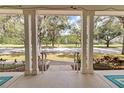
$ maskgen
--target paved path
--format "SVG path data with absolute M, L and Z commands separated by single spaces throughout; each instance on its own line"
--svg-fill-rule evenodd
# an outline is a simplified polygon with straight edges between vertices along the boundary
M 72 69 L 71 65 L 50 65 L 50 68 L 49 66 L 48 71 L 72 71 Z
M 24 53 L 24 48 L 0 48 L 0 54 L 6 54 L 19 53 Z
M 16 63 L 12 60 L 11 62 L 11 60 L 7 61 L 9 60 L 6 61 L 2 62 L 4 61 L 1 62 L 0 60 L 0 64 L 12 64 Z M 20 64 L 20 65 L 24 63 L 22 61 L 18 61 L 17 60 L 16 65 L 19 64 Z
M 109 54 L 121 54 L 122 49 L 120 48 L 94 48 L 94 52 L 96 53 Z
M 81 51 L 80 48 L 52 48 L 48 49 L 50 48 L 46 48 L 41 51 L 56 53 L 56 52 L 61 53 L 66 53 L 67 52 L 69 53 L 78 52 L 76 51 L 80 52 Z M 94 52 L 96 53 L 109 54 L 120 54 L 121 52 L 121 48 L 94 48 Z M 24 53 L 24 48 L 0 48 L 0 54 L 7 54 L 20 53 Z
M 53 61 L 49 60 L 49 64 L 52 65 L 70 65 L 75 64 L 73 62 L 63 61 L 59 61 L 51 60 Z

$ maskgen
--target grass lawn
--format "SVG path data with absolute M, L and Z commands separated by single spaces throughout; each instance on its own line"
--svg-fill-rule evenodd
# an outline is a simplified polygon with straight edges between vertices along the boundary
M 0 48 L 23 48 L 25 46 L 23 45 L 19 45 L 7 44 L 0 44 Z
M 122 46 L 122 44 L 110 44 L 110 47 L 108 48 L 121 48 Z M 106 48 L 106 45 L 101 44 L 99 45 L 94 45 L 95 48 Z
M 79 46 L 77 46 L 74 44 L 58 44 L 60 45 L 56 44 L 53 46 L 56 48 L 79 48 Z M 44 45 L 42 45 L 42 48 L 51 48 L 53 47 L 49 44 L 48 46 Z
M 47 54 L 47 59 L 49 60 L 62 61 L 66 61 L 73 62 L 74 60 L 74 55 L 73 54 L 69 54 L 57 53 L 59 54 L 54 53 L 56 54 Z M 11 54 L 7 55 L 0 55 L 0 59 L 1 58 L 13 61 L 16 59 L 18 60 L 16 61 L 24 61 L 25 59 L 24 55 L 22 54 L 16 54 L 10 55 Z M 113 57 L 118 57 L 124 59 L 124 55 L 118 54 L 110 54 L 112 55 L 108 54 L 107 55 Z M 103 54 L 94 53 L 94 58 L 99 58 L 105 56 L 107 56 Z
M 55 44 L 56 49 L 57 47 L 64 48 L 80 48 L 80 45 L 76 46 L 75 44 L 58 44 L 60 45 Z M 94 46 L 93 44 L 94 48 L 107 48 L 105 44 L 94 44 Z M 110 44 L 110 47 L 108 48 L 121 48 L 122 46 L 122 44 Z M 46 46 L 44 45 L 41 46 L 44 48 L 46 48 Z M 51 45 L 48 45 L 49 48 L 51 48 Z
M 47 57 L 48 60 L 65 61 L 72 61 L 72 63 L 74 59 L 73 54 L 64 54 L 60 53 L 58 54 L 48 54 Z M 25 58 L 23 54 L 15 53 L 17 54 L 5 55 L 1 54 L 0 57 L 1 58 L 9 60 L 13 60 L 14 61 L 16 59 L 20 61 L 26 60 L 25 59 Z M 19 45 L 5 44 L 6 45 L 2 44 L 2 46 L 0 43 L 0 47 L 9 48 L 21 48 L 25 46 L 23 45 Z M 55 47 L 70 48 L 77 48 L 75 44 L 60 44 L 59 46 L 56 44 L 55 43 Z M 120 44 L 114 44 L 109 46 L 111 47 L 109 48 L 119 48 L 123 46 Z M 94 53 L 94 58 L 102 57 L 105 55 L 103 54 Z M 116 57 L 117 56 L 121 58 L 124 58 L 124 55 L 119 54 L 121 55 L 112 54 L 108 56 L 110 56 Z M 107 46 L 105 45 L 94 45 L 94 47 L 100 48 L 104 48 Z M 42 46 L 45 47 L 45 45 Z
M 77 46 L 74 44 L 61 44 L 57 45 L 59 44 L 55 44 L 56 49 L 57 47 L 64 48 L 79 48 L 80 46 L 79 45 Z M 6 44 L 0 44 L 0 48 L 23 48 L 24 46 L 25 45 L 20 45 Z M 122 44 L 110 44 L 110 48 L 121 48 L 122 46 Z M 94 44 L 94 47 L 99 48 L 106 48 L 106 45 L 102 44 L 99 45 L 97 44 L 98 45 Z M 46 45 L 42 45 L 43 48 L 53 48 L 51 47 L 53 46 L 49 45 L 46 47 Z
M 47 54 L 47 59 L 49 60 L 62 61 L 73 61 L 74 59 L 73 60 L 73 55 L 71 54 L 64 54 L 60 53 L 58 54 Z M 10 61 L 15 61 L 13 60 L 17 59 L 17 61 L 21 61 L 25 60 L 25 58 L 23 54 L 17 54 L 9 55 L 11 54 L 7 55 L 0 55 L 0 59 L 3 58 L 1 59 L 6 59 Z
M 3 58 L 1 59 L 6 59 L 10 61 L 14 61 L 16 59 L 19 61 L 24 61 L 25 59 L 24 54 L 10 54 L 12 55 L 8 54 L 2 54 L 4 55 L 0 55 L 0 59 Z
M 48 60 L 52 60 L 59 61 L 66 61 L 73 62 L 74 60 L 74 55 L 72 54 L 66 54 L 61 53 L 57 54 L 48 54 L 47 57 Z

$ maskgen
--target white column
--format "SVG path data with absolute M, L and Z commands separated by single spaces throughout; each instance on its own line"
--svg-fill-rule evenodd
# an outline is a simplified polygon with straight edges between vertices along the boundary
M 86 57 L 87 53 L 86 49 L 87 50 L 86 46 L 87 44 L 87 11 L 82 11 L 81 20 L 81 72 L 83 73 L 87 73 L 87 63 L 86 62 L 87 58 Z
M 28 11 L 29 10 L 23 10 L 24 16 L 24 24 L 25 38 L 25 42 L 24 40 L 25 44 L 25 75 L 30 75 L 32 70 L 32 66 L 31 55 L 31 16 Z
M 38 74 L 39 70 L 38 65 L 38 39 L 37 26 L 37 17 L 35 9 L 34 11 L 33 9 L 31 13 L 31 17 L 32 21 L 31 19 L 32 25 L 31 24 L 32 32 L 32 75 L 34 75 Z
M 93 38 L 94 24 L 94 11 L 90 11 L 88 12 L 87 23 L 87 37 L 88 35 L 87 40 L 87 65 L 88 73 L 93 73 Z

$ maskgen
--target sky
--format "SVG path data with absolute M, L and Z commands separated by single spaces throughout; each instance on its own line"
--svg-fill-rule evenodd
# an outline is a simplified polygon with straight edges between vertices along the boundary
M 80 20 L 80 16 L 69 16 L 69 21 L 72 25 L 73 24 L 79 20 Z
M 68 20 L 70 24 L 78 24 L 76 23 L 80 20 L 80 16 L 69 16 L 69 19 Z M 63 34 L 62 32 L 62 35 L 68 35 L 70 30 L 65 30 Z

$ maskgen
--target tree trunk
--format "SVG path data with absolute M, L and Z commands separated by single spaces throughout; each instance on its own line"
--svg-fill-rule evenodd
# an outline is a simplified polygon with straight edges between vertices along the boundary
M 58 48 L 60 44 L 59 40 L 57 40 L 58 46 Z
M 124 34 L 123 32 L 123 37 L 122 48 L 122 55 L 124 55 Z
M 54 41 L 52 39 L 52 46 L 54 49 Z
M 122 48 L 122 55 L 124 55 L 124 32 L 122 33 L 123 37 Z M 123 30 L 124 28 L 124 23 L 123 25 Z
M 111 42 L 107 41 L 106 42 L 107 48 L 109 48 L 109 43 Z
M 52 31 L 52 37 L 51 35 L 52 39 L 51 42 L 52 40 L 52 48 L 54 48 L 55 40 L 55 31 Z
M 48 43 L 46 41 L 46 47 L 48 47 Z

